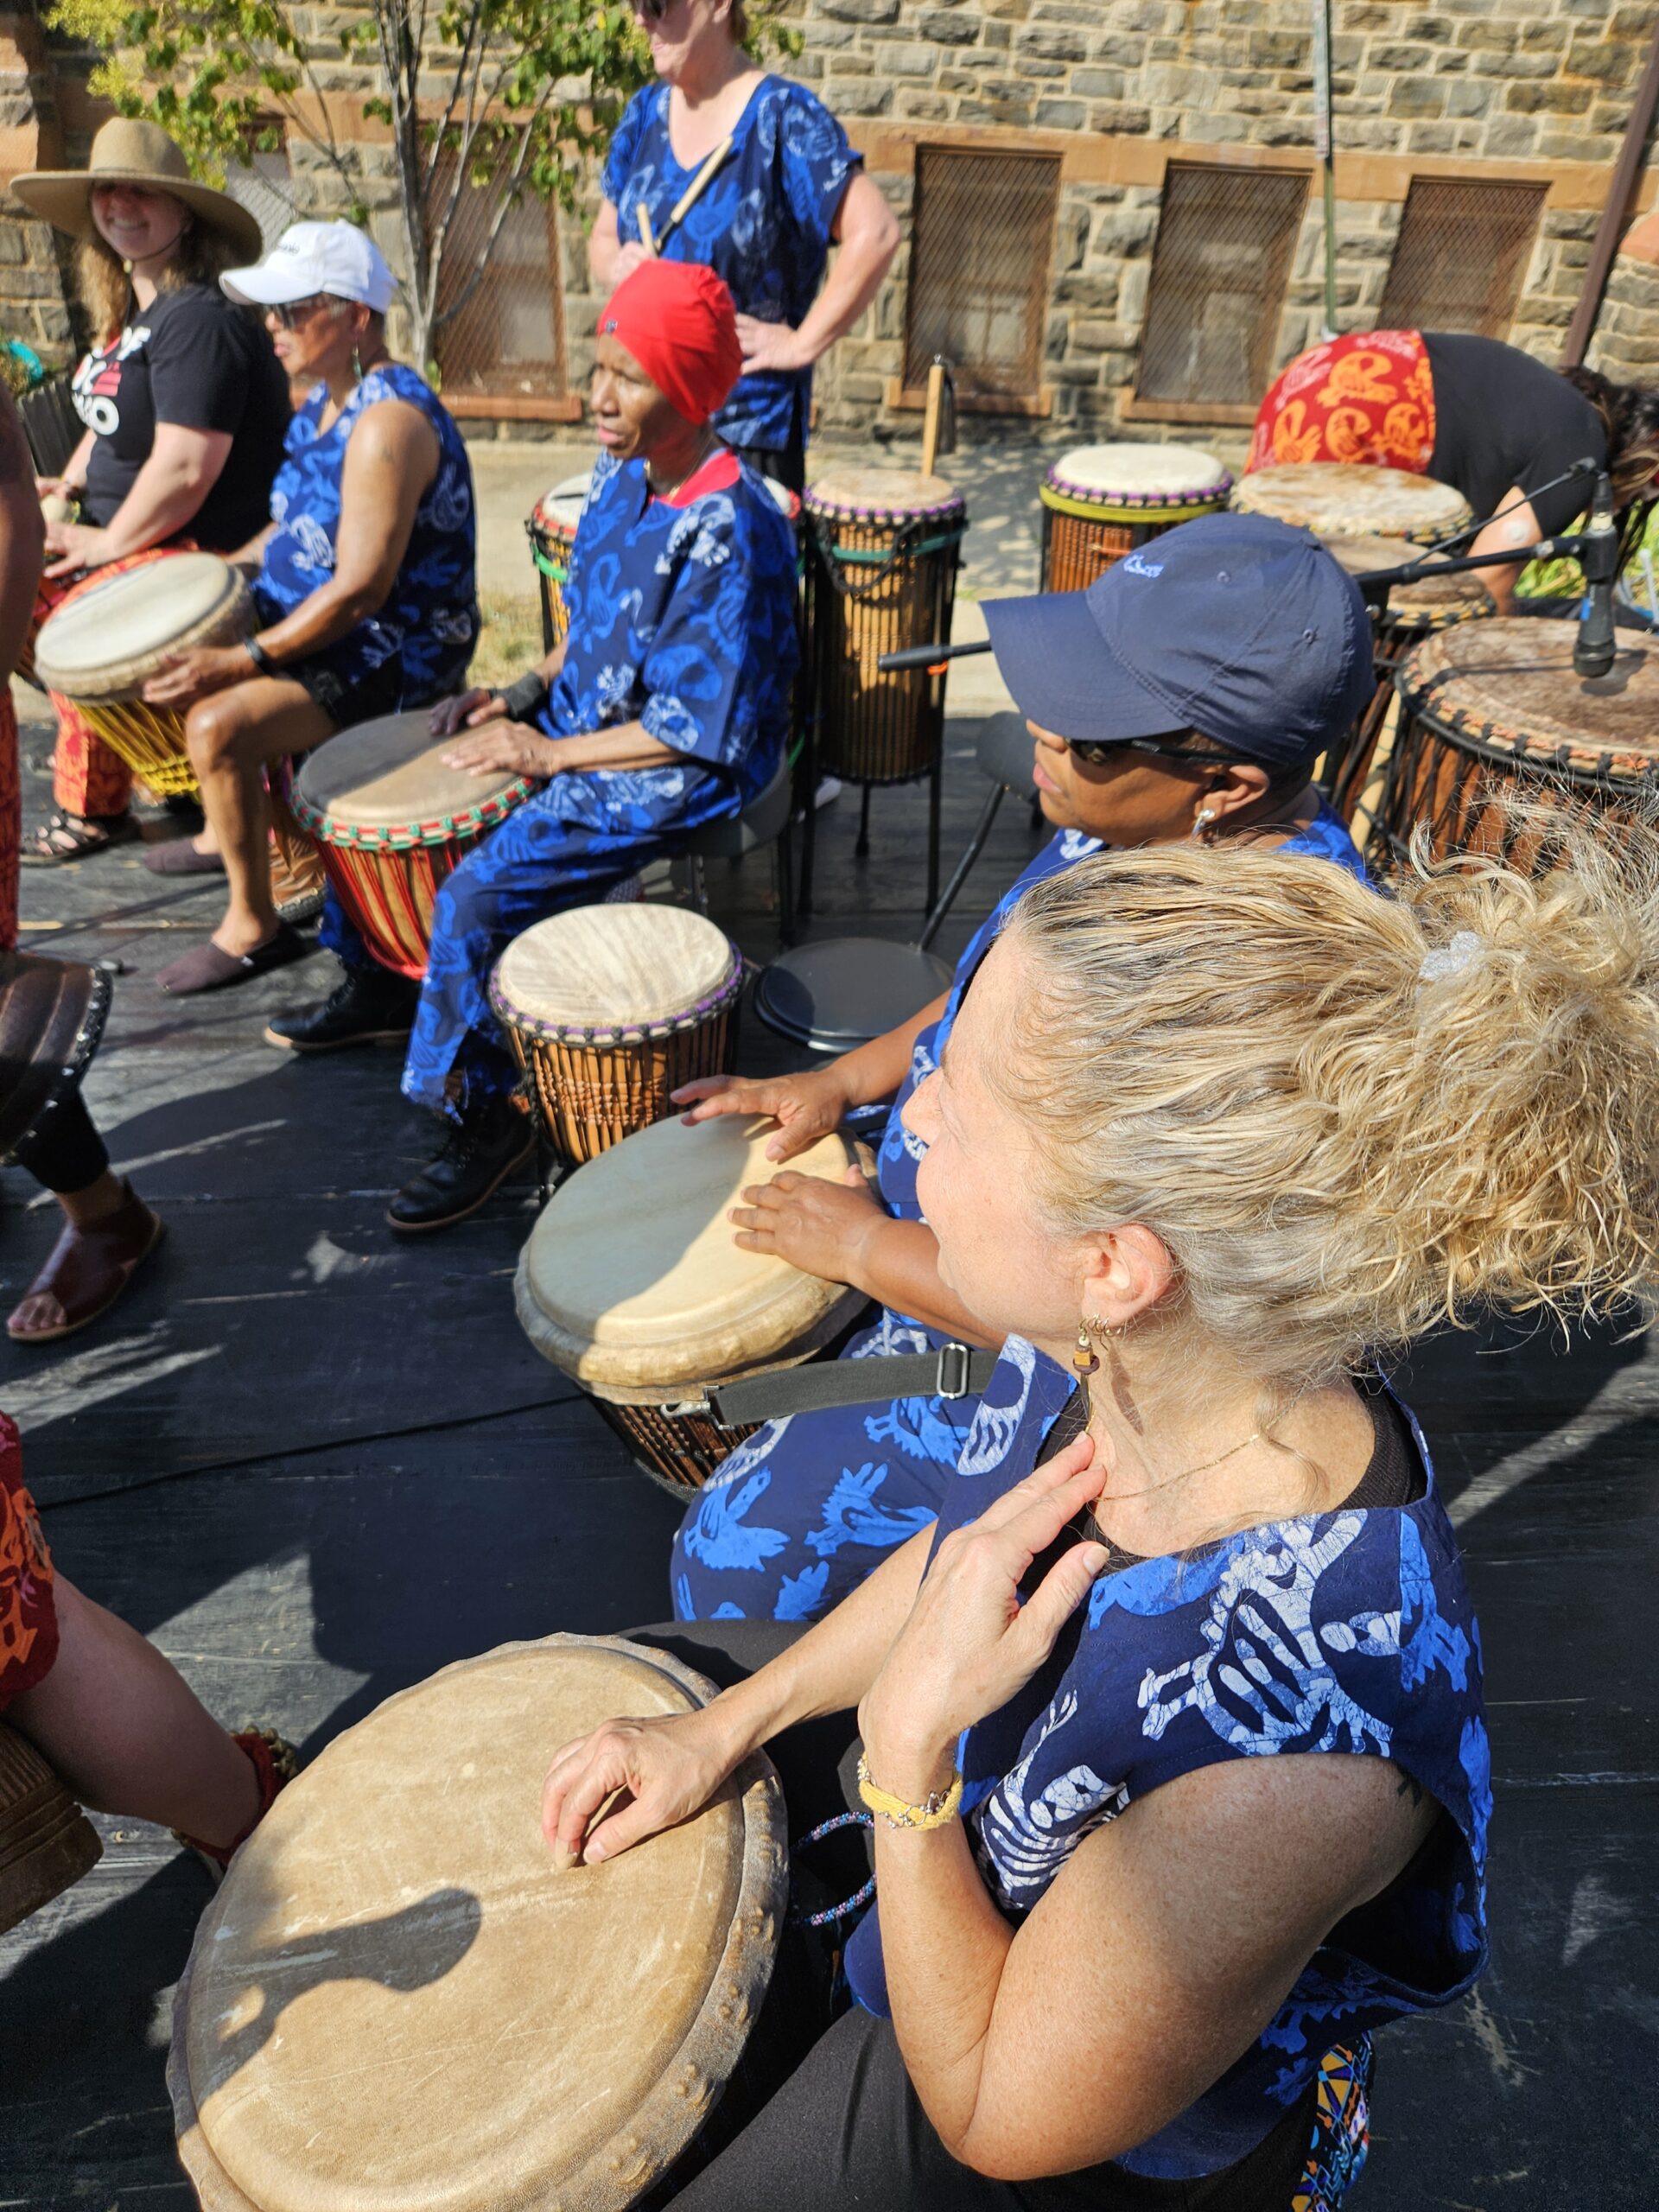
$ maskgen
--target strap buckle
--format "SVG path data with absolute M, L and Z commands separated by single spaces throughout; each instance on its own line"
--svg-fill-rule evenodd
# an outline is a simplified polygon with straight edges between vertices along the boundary
M 960 1400 L 969 1394 L 971 1351 L 965 1344 L 953 1340 L 945 1343 L 939 1351 L 937 1396 L 945 1400 Z

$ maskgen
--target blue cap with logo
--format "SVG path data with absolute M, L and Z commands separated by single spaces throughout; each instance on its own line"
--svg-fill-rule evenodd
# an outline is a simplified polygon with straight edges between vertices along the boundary
M 1084 591 L 982 601 L 998 665 L 1022 715 L 1058 736 L 1103 744 L 1193 729 L 1277 772 L 1310 765 L 1351 722 L 1374 690 L 1370 620 L 1357 586 L 1313 534 L 1262 515 L 1227 513 L 1204 518 L 1163 533 L 1118 561 Z

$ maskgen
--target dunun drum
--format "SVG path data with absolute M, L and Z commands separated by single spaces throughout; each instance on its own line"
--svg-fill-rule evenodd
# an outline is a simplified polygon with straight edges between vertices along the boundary
M 696 1077 L 730 1071 L 735 1047 L 735 1020 L 743 980 L 741 957 L 722 931 L 700 914 L 664 906 L 607 904 L 571 909 L 546 918 L 514 939 L 497 963 L 490 982 L 490 1001 L 528 1077 L 542 1128 L 552 1147 L 568 1160 L 581 1164 L 674 1111 L 669 1093 Z
M 1535 875 L 1558 864 L 1560 848 L 1549 833 L 1549 820 L 1613 823 L 1649 814 L 1659 795 L 1659 639 L 1620 629 L 1614 671 L 1605 679 L 1580 678 L 1571 666 L 1576 621 L 1507 617 L 1463 624 L 1430 638 L 1413 652 L 1398 676 L 1402 720 L 1367 859 L 1383 875 L 1405 865 L 1414 828 L 1425 824 L 1433 856 L 1489 853 Z M 1506 822 L 1502 808 L 1517 798 L 1541 804 L 1543 821 Z
M 1423 638 L 1458 622 L 1491 617 L 1494 611 L 1492 599 L 1476 571 L 1422 576 L 1417 582 L 1391 587 L 1386 606 L 1371 608 L 1376 689 L 1344 739 L 1328 752 L 1319 779 L 1334 809 L 1349 822 L 1371 775 L 1377 748 L 1395 699 L 1394 678 L 1403 660 Z M 1345 569 L 1356 578 L 1402 565 L 1414 557 L 1413 549 L 1397 538 L 1364 536 L 1328 537 L 1324 543 Z
M 1233 489 L 1231 504 L 1236 511 L 1267 514 L 1291 524 L 1309 528 L 1321 536 L 1377 536 L 1430 544 L 1462 527 L 1472 518 L 1466 501 L 1453 487 L 1426 476 L 1389 467 L 1344 461 L 1272 464 L 1242 476 Z
M 564 595 L 578 524 L 590 485 L 591 471 L 585 471 L 561 480 L 537 503 L 526 524 L 540 592 L 544 649 L 550 652 L 568 633 L 569 615 Z M 801 505 L 799 495 L 773 479 L 766 480 L 774 499 L 798 533 Z
M 465 1661 L 390 1699 L 335 1740 L 282 1795 L 238 1855 L 201 1921 L 175 2000 L 168 2076 L 181 2160 L 204 2212 L 625 2212 L 658 2182 L 697 2133 L 739 2060 L 771 1978 L 787 1901 L 783 1796 L 769 1761 L 754 1755 L 704 1812 L 603 1864 L 556 1873 L 539 1819 L 543 1775 L 557 1748 L 617 1716 L 674 1717 L 707 1704 L 714 1687 L 671 1656 L 616 1638 L 556 1636 Z
M 103 1845 L 95 1830 L 47 1762 L 28 1739 L 0 1721 L 0 1936 L 13 1928 L 80 1879 L 101 1859 Z
M 950 484 L 937 477 L 893 471 L 849 469 L 829 474 L 809 486 L 804 505 L 812 554 L 808 564 L 811 709 L 818 720 L 817 769 L 866 785 L 910 781 L 932 772 L 939 757 L 944 722 L 944 678 L 927 670 L 881 673 L 875 664 L 883 653 L 949 638 L 961 540 L 967 526 L 966 503 Z
M 35 677 L 47 690 L 71 699 L 89 724 L 159 798 L 194 793 L 198 785 L 185 749 L 183 712 L 148 705 L 140 696 L 143 686 L 172 656 L 194 648 L 229 645 L 247 635 L 255 624 L 252 601 L 238 571 L 216 554 L 194 551 L 167 554 L 162 559 L 102 580 L 95 575 L 69 594 L 41 628 L 35 647 Z
M 709 1405 L 708 1391 L 740 1376 L 802 1363 L 829 1345 L 864 1309 L 862 1294 L 803 1273 L 774 1255 L 740 1249 L 727 1214 L 746 1186 L 768 1182 L 780 1169 L 765 1156 L 777 1125 L 732 1116 L 689 1127 L 678 1119 L 657 1122 L 578 1170 L 550 1200 L 522 1253 L 514 1285 L 518 1319 L 537 1351 L 581 1385 L 646 1472 L 677 1495 L 698 1489 L 751 1427 L 721 1428 Z M 849 1144 L 835 1134 L 788 1163 L 788 1171 L 840 1182 L 854 1159 Z
M 1187 446 L 1116 442 L 1082 447 L 1065 453 L 1049 469 L 1039 491 L 1043 513 L 1043 590 L 1084 590 L 1119 558 L 1161 532 L 1224 507 L 1233 484 L 1231 475 L 1213 455 Z
M 293 812 L 301 827 L 318 842 L 329 881 L 378 962 L 393 971 L 417 980 L 423 975 L 429 949 L 434 903 L 442 882 L 469 851 L 530 795 L 532 781 L 502 772 L 478 777 L 445 766 L 441 756 L 455 741 L 432 738 L 428 708 L 374 720 L 341 733 L 306 757 L 293 789 Z

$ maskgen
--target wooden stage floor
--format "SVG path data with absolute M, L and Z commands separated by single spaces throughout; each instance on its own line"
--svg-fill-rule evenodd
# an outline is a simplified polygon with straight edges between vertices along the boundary
M 535 1202 L 521 1187 L 450 1235 L 401 1243 L 382 1224 L 385 1199 L 429 1147 L 429 1125 L 399 1103 L 395 1055 L 372 1052 L 303 1064 L 259 1042 L 264 1018 L 329 988 L 327 957 L 230 995 L 172 1005 L 149 979 L 217 911 L 214 883 L 170 889 L 127 849 L 24 884 L 26 945 L 122 963 L 113 1026 L 89 1087 L 117 1160 L 168 1218 L 166 1248 L 116 1316 L 55 1354 L 0 1350 L 0 1399 L 24 1428 L 27 1471 L 64 1571 L 156 1640 L 229 1724 L 269 1719 L 313 1752 L 385 1696 L 459 1656 L 557 1628 L 613 1632 L 667 1611 L 665 1554 L 678 1509 L 638 1475 L 597 1418 L 521 1337 L 509 1281 Z M 1373 2167 L 1354 2200 L 1362 2211 L 1644 2212 L 1656 2199 L 1648 2138 L 1659 2057 L 1659 1755 L 1654 1749 L 1659 1658 L 1637 1630 L 1654 1609 L 1659 1363 L 1644 1345 L 1592 1339 L 1570 1351 L 1522 1332 L 1433 1344 L 1408 1379 L 1463 1528 L 1484 1630 L 1497 1779 L 1493 1967 L 1477 1995 L 1453 2012 L 1383 2036 Z M 207 1891 L 200 1870 L 152 1827 L 104 1820 L 105 1859 L 81 1885 L 0 1944 L 0 2206 L 186 2212 L 162 2075 L 172 1989 Z M 918 926 L 925 802 L 917 790 L 877 797 L 871 858 L 854 861 L 852 796 L 821 816 L 818 933 L 855 927 L 905 939 Z M 0 1288 L 10 1306 L 53 1236 L 51 1207 L 16 1170 L 4 1173 Z M 940 948 L 949 957 L 1036 845 L 1025 810 L 1008 803 Z M 758 961 L 776 942 L 765 861 L 710 871 L 716 914 Z M 961 849 L 984 794 L 961 722 L 952 723 L 946 784 L 945 864 Z M 45 811 L 45 728 L 26 731 L 31 819 Z M 779 1048 L 750 1023 L 744 1064 Z

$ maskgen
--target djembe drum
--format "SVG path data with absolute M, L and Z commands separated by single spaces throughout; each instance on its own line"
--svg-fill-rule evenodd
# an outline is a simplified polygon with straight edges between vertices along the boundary
M 696 1077 L 730 1071 L 735 1047 L 735 1019 L 743 984 L 742 957 L 721 930 L 700 914 L 664 905 L 592 905 L 555 914 L 524 932 L 506 948 L 490 978 L 490 999 L 529 1083 L 544 1134 L 554 1148 L 570 1162 L 584 1162 L 673 1111 L 669 1093 Z
M 1394 676 L 1407 656 L 1425 637 L 1457 622 L 1490 617 L 1494 610 L 1491 595 L 1477 571 L 1429 575 L 1390 588 L 1386 604 L 1370 607 L 1376 689 L 1344 738 L 1327 752 L 1319 780 L 1336 811 L 1348 822 L 1370 777 L 1378 746 L 1395 701 Z M 1397 538 L 1366 536 L 1326 538 L 1325 544 L 1344 569 L 1357 579 L 1382 569 L 1398 568 L 1415 557 L 1414 550 Z
M 1468 504 L 1456 489 L 1429 477 L 1390 467 L 1345 462 L 1274 463 L 1243 475 L 1232 488 L 1231 503 L 1236 511 L 1267 514 L 1292 525 L 1307 527 L 1324 537 L 1377 536 L 1429 544 L 1463 527 L 1471 518 Z
M 181 2160 L 205 2212 L 626 2212 L 692 2142 L 739 2060 L 771 1977 L 788 1898 L 783 1794 L 768 1760 L 754 1754 L 704 1811 L 601 1865 L 556 1872 L 539 1821 L 543 1776 L 555 1751 L 614 1717 L 687 1714 L 709 1702 L 714 1687 L 671 1656 L 617 1638 L 556 1636 L 466 1660 L 391 1698 L 334 1742 L 281 1796 L 240 1851 L 200 1923 L 175 2000 L 168 2076 Z
M 317 842 L 329 882 L 377 961 L 394 972 L 418 980 L 425 971 L 436 892 L 461 860 L 531 794 L 532 780 L 502 770 L 479 776 L 446 767 L 442 756 L 457 740 L 431 736 L 429 708 L 379 718 L 343 732 L 306 757 L 294 786 L 292 806 L 300 826 Z
M 14 1927 L 81 1878 L 99 1860 L 103 1847 L 96 1831 L 46 1761 L 28 1739 L 0 1721 L 0 1936 Z
M 776 1256 L 739 1248 L 728 1214 L 745 1189 L 785 1172 L 765 1156 L 777 1125 L 729 1116 L 692 1126 L 664 1120 L 632 1136 L 577 1171 L 550 1198 L 521 1255 L 514 1285 L 518 1319 L 537 1350 L 581 1385 L 646 1473 L 679 1496 L 697 1489 L 750 1428 L 721 1427 L 709 1403 L 709 1391 L 741 1376 L 802 1363 L 829 1345 L 865 1307 L 862 1294 L 804 1273 Z M 788 1163 L 788 1171 L 839 1183 L 854 1160 L 845 1139 L 832 1134 Z
M 1433 856 L 1492 853 L 1529 874 L 1542 874 L 1559 862 L 1561 847 L 1550 833 L 1552 820 L 1616 823 L 1647 816 L 1659 793 L 1659 638 L 1620 630 L 1614 670 L 1607 678 L 1583 679 L 1572 670 L 1576 621 L 1507 617 L 1465 623 L 1433 635 L 1414 649 L 1397 677 L 1402 718 L 1367 857 L 1374 870 L 1386 874 L 1406 863 L 1414 830 L 1423 825 Z M 1518 798 L 1533 802 L 1522 819 L 1509 819 L 1504 805 Z
M 1047 592 L 1085 589 L 1102 572 L 1135 548 L 1169 529 L 1224 507 L 1233 479 L 1214 455 L 1181 445 L 1113 442 L 1079 447 L 1063 454 L 1048 470 L 1038 493 L 1043 508 L 1042 588 Z
M 141 696 L 143 686 L 172 657 L 193 649 L 232 644 L 254 626 L 253 602 L 240 573 L 218 554 L 181 551 L 105 579 L 95 575 L 72 592 L 41 626 L 35 647 L 35 675 L 47 690 L 71 700 L 91 727 L 158 797 L 194 794 L 198 785 L 184 745 L 185 712 L 148 705 Z

